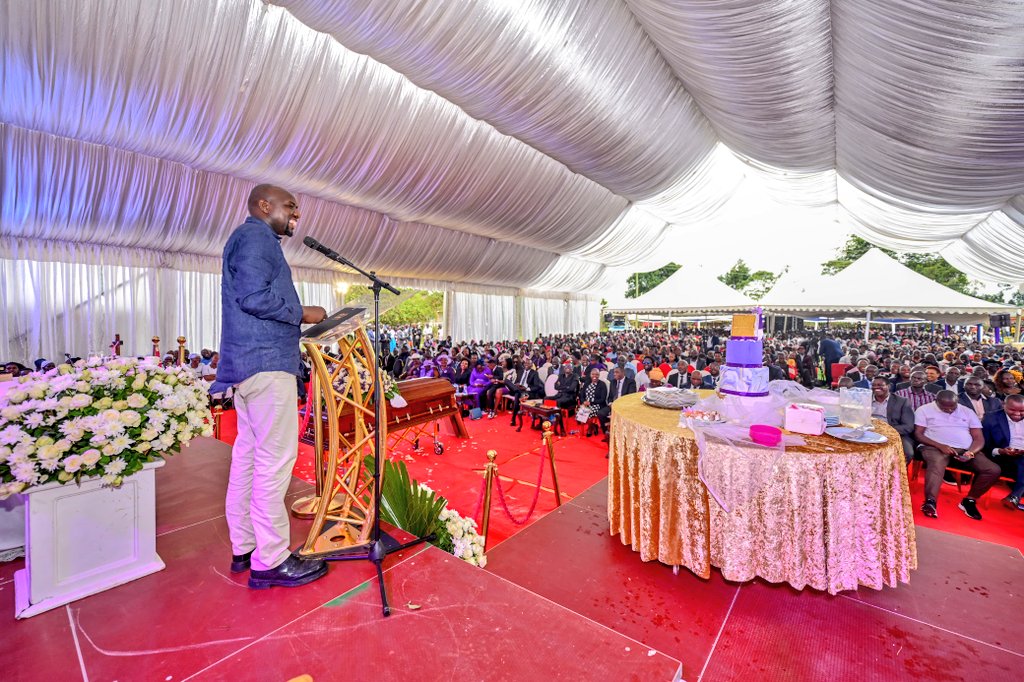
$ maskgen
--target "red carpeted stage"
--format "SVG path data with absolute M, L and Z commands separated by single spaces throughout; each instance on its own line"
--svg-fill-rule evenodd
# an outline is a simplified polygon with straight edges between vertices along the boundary
M 982 523 L 970 522 L 955 510 L 955 489 L 944 489 L 939 521 L 918 526 L 920 569 L 901 588 L 830 595 L 755 582 L 737 586 L 714 575 L 708 582 L 655 563 L 646 564 L 607 532 L 604 447 L 597 440 L 569 436 L 556 443 L 560 480 L 567 503 L 555 511 L 552 493 L 543 490 L 533 522 L 520 532 L 496 505 L 491 528 L 504 541 L 490 547 L 488 569 L 480 570 L 427 546 L 388 558 L 385 577 L 395 613 L 382 620 L 372 565 L 363 562 L 333 564 L 327 578 L 303 588 L 254 592 L 227 570 L 228 545 L 222 505 L 230 448 L 212 440 L 199 441 L 158 472 L 158 548 L 167 570 L 22 622 L 14 621 L 12 574 L 23 562 L 0 565 L 0 669 L 5 680 L 287 680 L 307 673 L 314 680 L 454 679 L 517 680 L 737 680 L 969 680 L 1014 677 L 1024 664 L 1024 645 L 1014 632 L 1023 604 L 1024 559 L 1019 550 L 1024 517 L 990 500 Z M 521 516 L 532 502 L 540 440 L 536 431 L 515 432 L 499 419 L 469 423 L 471 438 L 463 443 L 447 435 L 443 456 L 398 451 L 415 477 L 447 495 L 456 509 L 470 515 L 476 505 L 485 450 L 496 449 L 513 513 Z M 295 521 L 292 538 L 298 544 L 307 524 Z M 304 493 L 310 485 L 296 479 L 291 497 Z M 969 531 L 999 544 L 947 532 Z M 308 476 L 308 461 L 301 460 L 296 472 Z

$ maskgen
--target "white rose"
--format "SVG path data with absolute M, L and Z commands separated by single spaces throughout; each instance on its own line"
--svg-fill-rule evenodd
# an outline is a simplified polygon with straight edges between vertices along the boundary
M 150 442 L 144 441 L 137 444 L 135 450 L 140 453 L 144 453 L 150 450 L 152 446 Z
M 145 396 L 139 393 L 133 393 L 128 397 L 127 402 L 128 407 L 135 409 L 138 409 L 144 407 L 149 403 Z
M 21 390 L 15 390 L 8 393 L 7 397 L 7 401 L 11 404 L 17 404 L 23 402 L 28 399 L 29 394 L 25 391 Z
M 109 409 L 113 404 L 113 400 L 109 396 L 105 396 L 94 402 L 94 407 L 101 410 Z
M 128 405 L 127 401 L 120 400 L 114 402 L 112 406 L 114 410 L 122 411 L 127 409 Z
M 36 444 L 27 439 L 24 439 L 16 443 L 13 449 L 13 456 L 24 459 L 33 454 L 36 450 Z
M 167 433 L 163 433 L 159 438 L 159 442 L 164 448 L 168 448 L 174 445 L 175 439 L 173 435 Z
M 126 410 L 120 414 L 120 421 L 128 427 L 137 427 L 141 422 L 141 416 L 139 413 L 132 410 Z
M 83 463 L 83 459 L 81 455 L 76 454 L 68 457 L 64 460 L 63 467 L 66 472 L 73 473 L 79 471 Z
M 50 386 L 45 382 L 40 382 L 35 385 L 29 389 L 29 395 L 33 398 L 37 399 L 41 399 L 45 397 Z
M 110 443 L 106 443 L 101 449 L 104 456 L 113 456 L 118 452 L 114 446 Z
M 78 393 L 71 398 L 69 407 L 74 408 L 83 408 L 90 405 L 93 401 L 92 397 L 83 393 Z
M 97 464 L 101 457 L 101 452 L 93 447 L 80 454 L 84 464 L 88 468 L 92 468 Z
M 77 381 L 74 385 L 75 389 L 81 393 L 85 393 L 85 392 L 89 391 L 90 387 L 89 383 L 86 381 Z
M 11 406 L 0 409 L 0 417 L 6 420 L 10 421 L 14 421 L 20 417 L 22 412 L 19 408 Z

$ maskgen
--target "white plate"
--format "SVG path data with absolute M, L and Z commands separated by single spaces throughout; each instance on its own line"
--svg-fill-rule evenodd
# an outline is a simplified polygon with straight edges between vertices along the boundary
M 864 431 L 860 438 L 856 438 L 851 435 L 855 430 L 854 428 L 838 426 L 825 429 L 825 433 L 829 435 L 846 441 L 867 444 L 878 444 L 887 442 L 887 438 L 881 434 L 868 430 Z

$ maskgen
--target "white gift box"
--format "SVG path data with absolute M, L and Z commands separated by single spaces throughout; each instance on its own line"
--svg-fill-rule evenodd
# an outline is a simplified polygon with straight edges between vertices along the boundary
M 786 408 L 784 418 L 784 427 L 786 431 L 810 435 L 820 435 L 824 433 L 825 427 L 825 409 L 819 406 L 803 403 L 793 403 Z

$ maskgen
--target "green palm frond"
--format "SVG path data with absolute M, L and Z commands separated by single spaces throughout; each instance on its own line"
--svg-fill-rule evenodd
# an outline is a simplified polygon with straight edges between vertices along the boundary
M 412 479 L 404 462 L 385 461 L 383 469 L 383 483 L 381 493 L 381 520 L 400 528 L 418 537 L 425 537 L 436 533 L 439 525 L 438 517 L 447 504 L 447 500 L 434 492 L 421 488 L 416 480 Z M 367 457 L 367 465 L 373 467 L 373 458 Z

